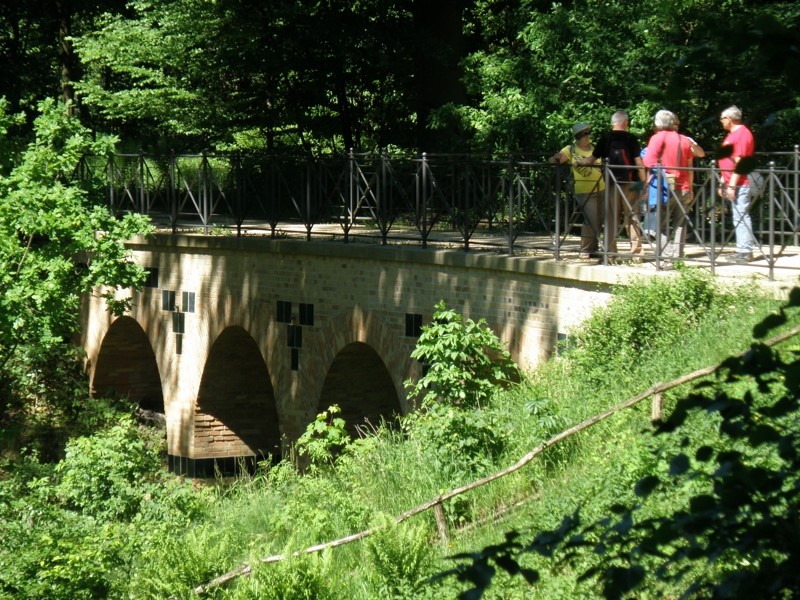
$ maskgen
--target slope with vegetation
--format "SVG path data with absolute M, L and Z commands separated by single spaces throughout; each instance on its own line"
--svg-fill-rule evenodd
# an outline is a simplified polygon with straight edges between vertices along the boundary
M 164 440 L 107 407 L 98 432 L 70 440 L 62 460 L 48 464 L 29 451 L 3 460 L 1 490 L 0 597 L 103 598 L 190 598 L 201 584 L 203 596 L 225 598 L 420 598 L 463 597 L 511 598 L 616 597 L 636 586 L 638 597 L 661 597 L 702 586 L 736 586 L 735 572 L 790 574 L 794 554 L 787 545 L 756 543 L 762 537 L 748 527 L 756 516 L 783 528 L 796 507 L 795 476 L 780 460 L 793 459 L 795 373 L 777 360 L 792 349 L 777 352 L 756 346 L 746 360 L 731 359 L 700 387 L 671 390 L 665 397 L 667 419 L 661 429 L 680 433 L 654 436 L 648 408 L 634 408 L 548 449 L 524 469 L 443 503 L 446 538 L 432 510 L 398 524 L 397 515 L 508 465 L 563 430 L 652 385 L 747 349 L 756 323 L 762 328 L 796 322 L 796 309 L 761 297 L 755 287 L 721 288 L 700 271 L 685 269 L 675 278 L 657 278 L 617 290 L 609 307 L 597 310 L 561 355 L 509 388 L 507 369 L 487 370 L 481 357 L 488 345 L 503 366 L 507 357 L 482 323 L 474 323 L 440 305 L 416 352 L 433 362 L 426 379 L 412 386 L 422 410 L 404 419 L 400 431 L 382 427 L 359 439 L 348 440 L 334 411 L 320 416 L 297 445 L 314 467 L 301 472 L 287 461 L 231 483 L 195 488 L 162 472 L 158 459 Z M 725 469 L 752 475 L 742 485 L 770 484 L 759 490 L 758 504 L 731 515 L 724 504 L 741 496 L 726 490 Z M 303 549 L 365 530 L 372 532 L 357 542 L 307 554 Z M 713 546 L 717 528 L 726 528 L 726 547 Z M 693 408 L 706 409 L 709 416 L 690 420 Z M 203 585 L 233 570 L 223 585 Z M 445 382 L 467 382 L 481 379 L 480 385 L 464 387 Z M 684 525 L 696 533 L 694 538 L 681 537 Z

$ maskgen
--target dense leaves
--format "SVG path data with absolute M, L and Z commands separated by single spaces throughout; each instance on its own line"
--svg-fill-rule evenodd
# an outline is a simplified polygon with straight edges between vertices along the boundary
M 92 140 L 88 132 L 60 106 L 52 102 L 44 102 L 41 107 L 42 115 L 36 120 L 36 136 L 9 175 L 0 179 L 0 370 L 16 349 L 26 345 L 51 348 L 68 339 L 76 330 L 80 295 L 89 292 L 96 286 L 109 286 L 107 297 L 113 309 L 121 310 L 126 304 L 114 298 L 115 289 L 139 285 L 144 279 L 143 270 L 127 259 L 122 241 L 149 229 L 142 217 L 128 215 L 117 221 L 104 207 L 92 205 L 85 182 L 72 179 L 84 154 L 106 155 L 111 149 L 111 140 L 102 137 Z
M 279 0 L 267 3 L 233 0 L 171 2 L 166 0 L 97 0 L 90 2 L 38 0 L 0 9 L 0 70 L 12 107 L 32 108 L 38 99 L 60 93 L 79 102 L 83 117 L 96 129 L 118 133 L 127 147 L 198 152 L 204 149 L 238 148 L 322 152 L 371 151 L 383 148 L 430 151 L 521 152 L 537 159 L 563 144 L 572 122 L 583 121 L 605 128 L 614 109 L 628 109 L 636 134 L 649 135 L 654 111 L 665 106 L 679 114 L 683 124 L 706 148 L 714 148 L 722 134 L 716 118 L 722 108 L 736 102 L 756 131 L 760 149 L 785 149 L 794 145 L 800 117 L 796 106 L 800 10 L 794 2 L 727 0 L 641 1 L 634 7 L 621 0 L 583 0 L 576 2 L 449 0 L 435 3 L 388 0 L 336 3 Z
M 410 395 L 423 407 L 430 407 L 438 402 L 467 409 L 478 408 L 492 397 L 498 385 L 507 384 L 519 375 L 517 367 L 510 358 L 510 354 L 483 319 L 475 322 L 448 308 L 441 300 L 437 305 L 430 325 L 424 326 L 416 347 L 411 355 L 425 366 L 425 373 L 417 382 L 407 381 L 406 385 L 410 390 Z

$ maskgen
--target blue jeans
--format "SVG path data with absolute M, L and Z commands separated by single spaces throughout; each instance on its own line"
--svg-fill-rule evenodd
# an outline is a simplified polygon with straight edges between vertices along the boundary
M 750 198 L 750 190 L 749 186 L 738 186 L 736 190 L 735 198 L 732 203 L 732 211 L 733 225 L 735 230 L 736 244 L 736 252 L 742 254 L 752 255 L 755 244 L 755 240 L 753 232 L 751 218 L 749 214 Z

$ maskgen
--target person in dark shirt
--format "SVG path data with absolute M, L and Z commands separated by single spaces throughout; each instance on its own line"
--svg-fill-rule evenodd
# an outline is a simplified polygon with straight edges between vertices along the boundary
M 620 221 L 628 234 L 630 243 L 630 251 L 634 259 L 640 262 L 642 254 L 642 233 L 639 220 L 640 210 L 640 201 L 646 176 L 641 156 L 641 148 L 637 137 L 629 132 L 629 117 L 625 111 L 616 111 L 611 118 L 612 129 L 602 133 L 590 157 L 579 162 L 605 159 L 611 172 L 611 183 L 609 191 L 609 213 L 606 232 L 609 252 L 613 254 L 617 253 L 617 234 Z

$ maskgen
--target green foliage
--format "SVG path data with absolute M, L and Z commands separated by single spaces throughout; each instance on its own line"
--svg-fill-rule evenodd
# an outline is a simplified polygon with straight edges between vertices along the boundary
M 379 0 L 343 4 L 314 2 L 302 4 L 281 0 L 261 4 L 232 2 L 175 2 L 164 0 L 134 0 L 125 11 L 107 14 L 95 29 L 75 38 L 75 46 L 87 73 L 75 86 L 84 102 L 102 117 L 103 126 L 121 124 L 147 146 L 162 145 L 162 149 L 241 148 L 304 150 L 325 153 L 354 149 L 372 150 L 392 143 L 409 147 L 413 133 L 413 34 L 410 9 L 393 1 Z
M 340 597 L 337 581 L 341 576 L 335 570 L 330 552 L 305 556 L 292 557 L 275 564 L 256 564 L 249 581 L 242 582 L 242 589 L 237 590 L 237 597 L 246 600 L 334 600 Z M 290 557 L 291 551 L 287 549 L 284 554 Z
M 353 488 L 350 482 L 330 477 L 321 477 L 307 476 L 297 478 L 291 485 L 283 487 L 282 494 L 289 497 L 284 500 L 284 510 L 272 513 L 269 517 L 269 530 L 275 535 L 282 534 L 293 537 L 297 544 L 311 544 L 323 542 L 365 527 L 369 520 L 370 510 L 359 499 L 358 490 Z
M 592 381 L 605 381 L 610 373 L 615 373 L 614 367 L 648 360 L 648 356 L 658 347 L 679 342 L 686 332 L 696 326 L 703 316 L 708 314 L 717 295 L 714 282 L 710 275 L 699 269 L 679 267 L 677 279 L 652 278 L 615 289 L 614 296 L 607 306 L 595 311 L 569 340 L 569 355 Z
M 75 438 L 67 444 L 65 459 L 58 464 L 56 471 L 61 479 L 55 491 L 68 507 L 92 516 L 116 520 L 129 518 L 137 512 L 147 490 L 143 483 L 158 467 L 158 457 L 147 447 L 137 431 L 135 424 L 129 419 L 124 419 L 111 428 L 92 436 Z
M 484 409 L 467 410 L 437 403 L 408 415 L 403 420 L 403 429 L 411 442 L 418 444 L 421 454 L 442 472 L 455 479 L 472 474 L 483 472 L 492 465 L 505 447 L 506 440 L 496 415 L 491 411 Z
M 799 114 L 796 104 L 797 82 L 792 73 L 800 62 L 797 48 L 800 12 L 794 2 L 747 3 L 740 0 L 688 0 L 680 2 L 643 1 L 632 11 L 629 3 L 619 0 L 589 0 L 579 3 L 472 2 L 466 14 L 473 37 L 473 49 L 463 58 L 469 101 L 445 105 L 434 113 L 433 125 L 444 128 L 454 121 L 465 131 L 463 146 L 500 155 L 520 151 L 535 160 L 563 146 L 570 138 L 569 129 L 574 122 L 589 122 L 598 130 L 609 128 L 609 117 L 615 110 L 628 109 L 633 133 L 648 138 L 655 111 L 666 106 L 680 115 L 682 123 L 707 149 L 719 143 L 720 132 L 716 118 L 721 108 L 734 103 L 744 104 L 747 118 L 758 131 L 759 145 L 769 150 L 793 147 Z
M 161 564 L 170 545 L 192 519 L 199 519 L 206 507 L 207 495 L 160 473 L 154 445 L 126 416 L 118 422 L 90 438 L 78 438 L 69 444 L 67 457 L 57 465 L 40 463 L 34 453 L 0 463 L 0 539 L 0 597 L 70 599 L 120 597 L 134 585 L 128 576 L 134 564 L 157 555 L 153 563 Z M 109 418 L 103 407 L 104 419 Z
M 489 400 L 499 387 L 507 384 L 520 375 L 508 352 L 483 319 L 476 322 L 470 319 L 465 319 L 458 313 L 445 307 L 444 301 L 440 301 L 437 305 L 430 325 L 423 327 L 416 347 L 411 356 L 424 364 L 428 370 L 417 383 L 406 381 L 405 386 L 410 390 L 410 397 L 416 398 L 421 407 L 430 407 L 439 402 L 466 409 L 478 408 Z
M 428 533 L 424 527 L 407 524 L 398 525 L 388 522 L 382 524 L 382 530 L 365 541 L 365 549 L 369 560 L 375 596 L 400 600 L 405 599 L 411 600 L 425 597 L 425 593 L 433 593 L 429 586 L 424 585 L 429 574 L 432 552 L 429 544 Z
M 170 530 L 161 532 L 157 538 L 153 537 L 137 556 L 137 563 L 127 584 L 121 587 L 127 597 L 154 600 L 166 598 L 178 598 L 185 599 L 196 598 L 193 589 L 200 582 L 208 581 L 219 574 L 219 565 L 224 564 L 230 555 L 240 551 L 240 540 L 232 539 L 228 532 L 210 528 L 192 528 L 186 531 Z
M 346 424 L 344 419 L 334 416 L 341 412 L 339 405 L 331 405 L 328 409 L 318 414 L 314 421 L 307 426 L 306 430 L 295 443 L 299 455 L 306 457 L 310 460 L 312 469 L 317 469 L 322 465 L 333 465 L 336 454 L 346 447 L 350 442 L 350 438 L 346 431 Z
M 17 350 L 26 346 L 35 346 L 45 350 L 57 347 L 76 331 L 80 295 L 105 285 L 109 307 L 118 312 L 126 307 L 126 301 L 115 299 L 115 290 L 140 285 L 144 280 L 143 269 L 129 260 L 122 241 L 150 230 L 143 216 L 127 215 L 120 219 L 113 218 L 104 207 L 90 205 L 85 188 L 71 179 L 81 158 L 87 154 L 105 155 L 112 149 L 112 139 L 102 136 L 93 137 L 76 119 L 68 116 L 64 107 L 50 101 L 40 104 L 41 115 L 35 121 L 36 136 L 11 172 L 0 179 L 0 379 L 4 379 L 6 363 Z
M 606 516 L 585 522 L 580 510 L 564 517 L 559 527 L 533 535 L 510 531 L 502 543 L 459 557 L 468 561 L 445 573 L 469 583 L 472 590 L 461 597 L 479 597 L 499 570 L 523 577 L 529 584 L 536 585 L 543 573 L 525 564 L 527 556 L 539 555 L 575 569 L 583 580 L 600 584 L 605 598 L 646 597 L 791 598 L 800 586 L 797 567 L 799 539 L 795 516 L 800 505 L 800 420 L 800 366 L 796 342 L 779 351 L 757 342 L 742 357 L 726 359 L 713 379 L 697 383 L 656 432 L 655 447 L 663 466 L 641 477 L 634 488 L 636 498 L 621 498 L 605 505 Z M 753 336 L 760 340 L 776 327 L 797 322 L 800 292 L 796 287 L 787 306 L 755 327 Z

